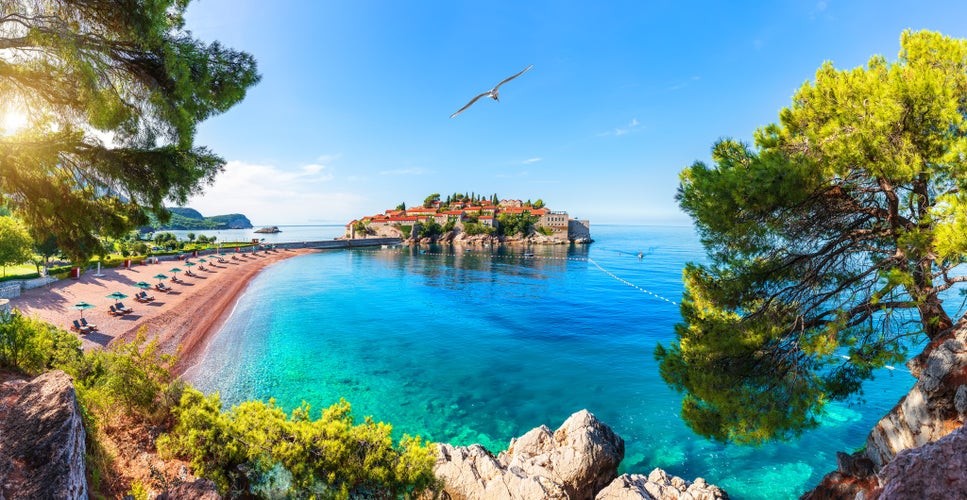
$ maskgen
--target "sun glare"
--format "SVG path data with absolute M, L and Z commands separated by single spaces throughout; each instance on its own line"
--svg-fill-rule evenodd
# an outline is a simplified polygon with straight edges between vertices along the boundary
M 0 135 L 7 136 L 14 135 L 27 125 L 28 121 L 26 114 L 16 111 L 5 111 L 0 119 Z

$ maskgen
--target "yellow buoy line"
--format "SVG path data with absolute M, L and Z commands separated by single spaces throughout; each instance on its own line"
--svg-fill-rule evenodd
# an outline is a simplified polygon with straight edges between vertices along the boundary
M 677 306 L 676 302 L 626 280 L 607 270 L 591 258 L 571 257 L 539 256 L 515 254 L 508 254 L 504 255 L 494 254 L 487 254 L 490 258 L 495 258 L 519 260 L 533 260 L 563 261 L 586 262 L 591 263 L 601 271 L 615 280 L 650 296 L 654 298 Z M 425 250 L 420 250 L 418 255 L 449 257 L 465 254 L 457 252 L 433 252 Z M 373 252 L 386 252 L 390 250 L 386 249 L 373 250 L 357 248 L 352 250 L 356 251 Z M 400 255 L 404 254 L 411 255 L 410 251 L 395 250 L 391 252 Z M 467 252 L 467 254 L 473 255 L 478 252 Z

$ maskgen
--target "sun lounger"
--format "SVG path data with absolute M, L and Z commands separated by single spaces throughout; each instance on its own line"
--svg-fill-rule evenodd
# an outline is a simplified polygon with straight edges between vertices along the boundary
M 93 329 L 81 325 L 78 320 L 73 320 L 73 325 L 71 326 L 71 330 L 82 334 L 92 333 Z
M 171 288 L 166 286 L 162 283 L 155 284 L 155 288 L 159 291 L 165 292 L 166 293 L 171 290 L 173 290 Z
M 126 306 L 123 303 L 119 302 L 116 305 L 118 310 L 119 310 L 124 314 L 128 314 L 133 313 L 133 309 Z
M 150 302 L 154 300 L 154 296 L 148 296 L 146 292 L 142 291 L 142 292 L 137 293 L 134 298 L 139 302 L 144 303 Z
M 113 316 L 123 316 L 125 313 L 117 309 L 116 309 L 114 305 L 110 305 L 112 306 L 109 306 L 109 310 L 108 313 Z
M 88 328 L 92 331 L 97 331 L 97 325 L 88 323 L 86 319 L 82 318 L 81 318 L 80 322 L 82 326 Z
M 199 276 L 195 274 L 190 271 L 186 271 L 185 274 L 186 275 L 192 277 L 197 277 Z

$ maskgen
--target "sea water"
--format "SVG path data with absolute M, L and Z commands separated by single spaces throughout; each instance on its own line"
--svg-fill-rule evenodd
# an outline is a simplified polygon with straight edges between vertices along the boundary
M 480 443 L 495 453 L 506 448 L 510 439 L 542 424 L 556 429 L 570 414 L 586 408 L 625 439 L 626 453 L 619 472 L 645 473 L 657 467 L 690 480 L 701 477 L 724 488 L 734 498 L 793 498 L 817 484 L 824 474 L 836 468 L 835 452 L 860 449 L 871 428 L 915 382 L 902 368 L 881 371 L 866 387 L 862 402 L 832 404 L 820 427 L 791 442 L 769 444 L 756 448 L 714 443 L 695 435 L 680 419 L 680 397 L 661 380 L 653 353 L 656 344 L 674 340 L 673 327 L 678 321 L 684 263 L 703 260 L 702 248 L 690 227 L 628 226 L 594 226 L 592 245 L 487 248 L 468 251 L 461 247 L 405 247 L 323 251 L 278 262 L 253 279 L 224 326 L 213 338 L 203 361 L 185 376 L 203 391 L 220 393 L 225 405 L 271 397 L 288 410 L 306 400 L 317 412 L 344 397 L 352 404 L 354 414 L 392 423 L 396 434 L 407 433 L 457 445 Z

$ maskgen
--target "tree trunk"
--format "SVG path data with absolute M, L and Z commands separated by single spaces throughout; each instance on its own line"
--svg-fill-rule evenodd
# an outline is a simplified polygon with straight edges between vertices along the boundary
M 937 338 L 940 334 L 949 329 L 953 326 L 953 322 L 942 306 L 942 302 L 935 295 L 931 295 L 924 303 L 918 306 L 922 325 L 925 333 L 930 340 Z

